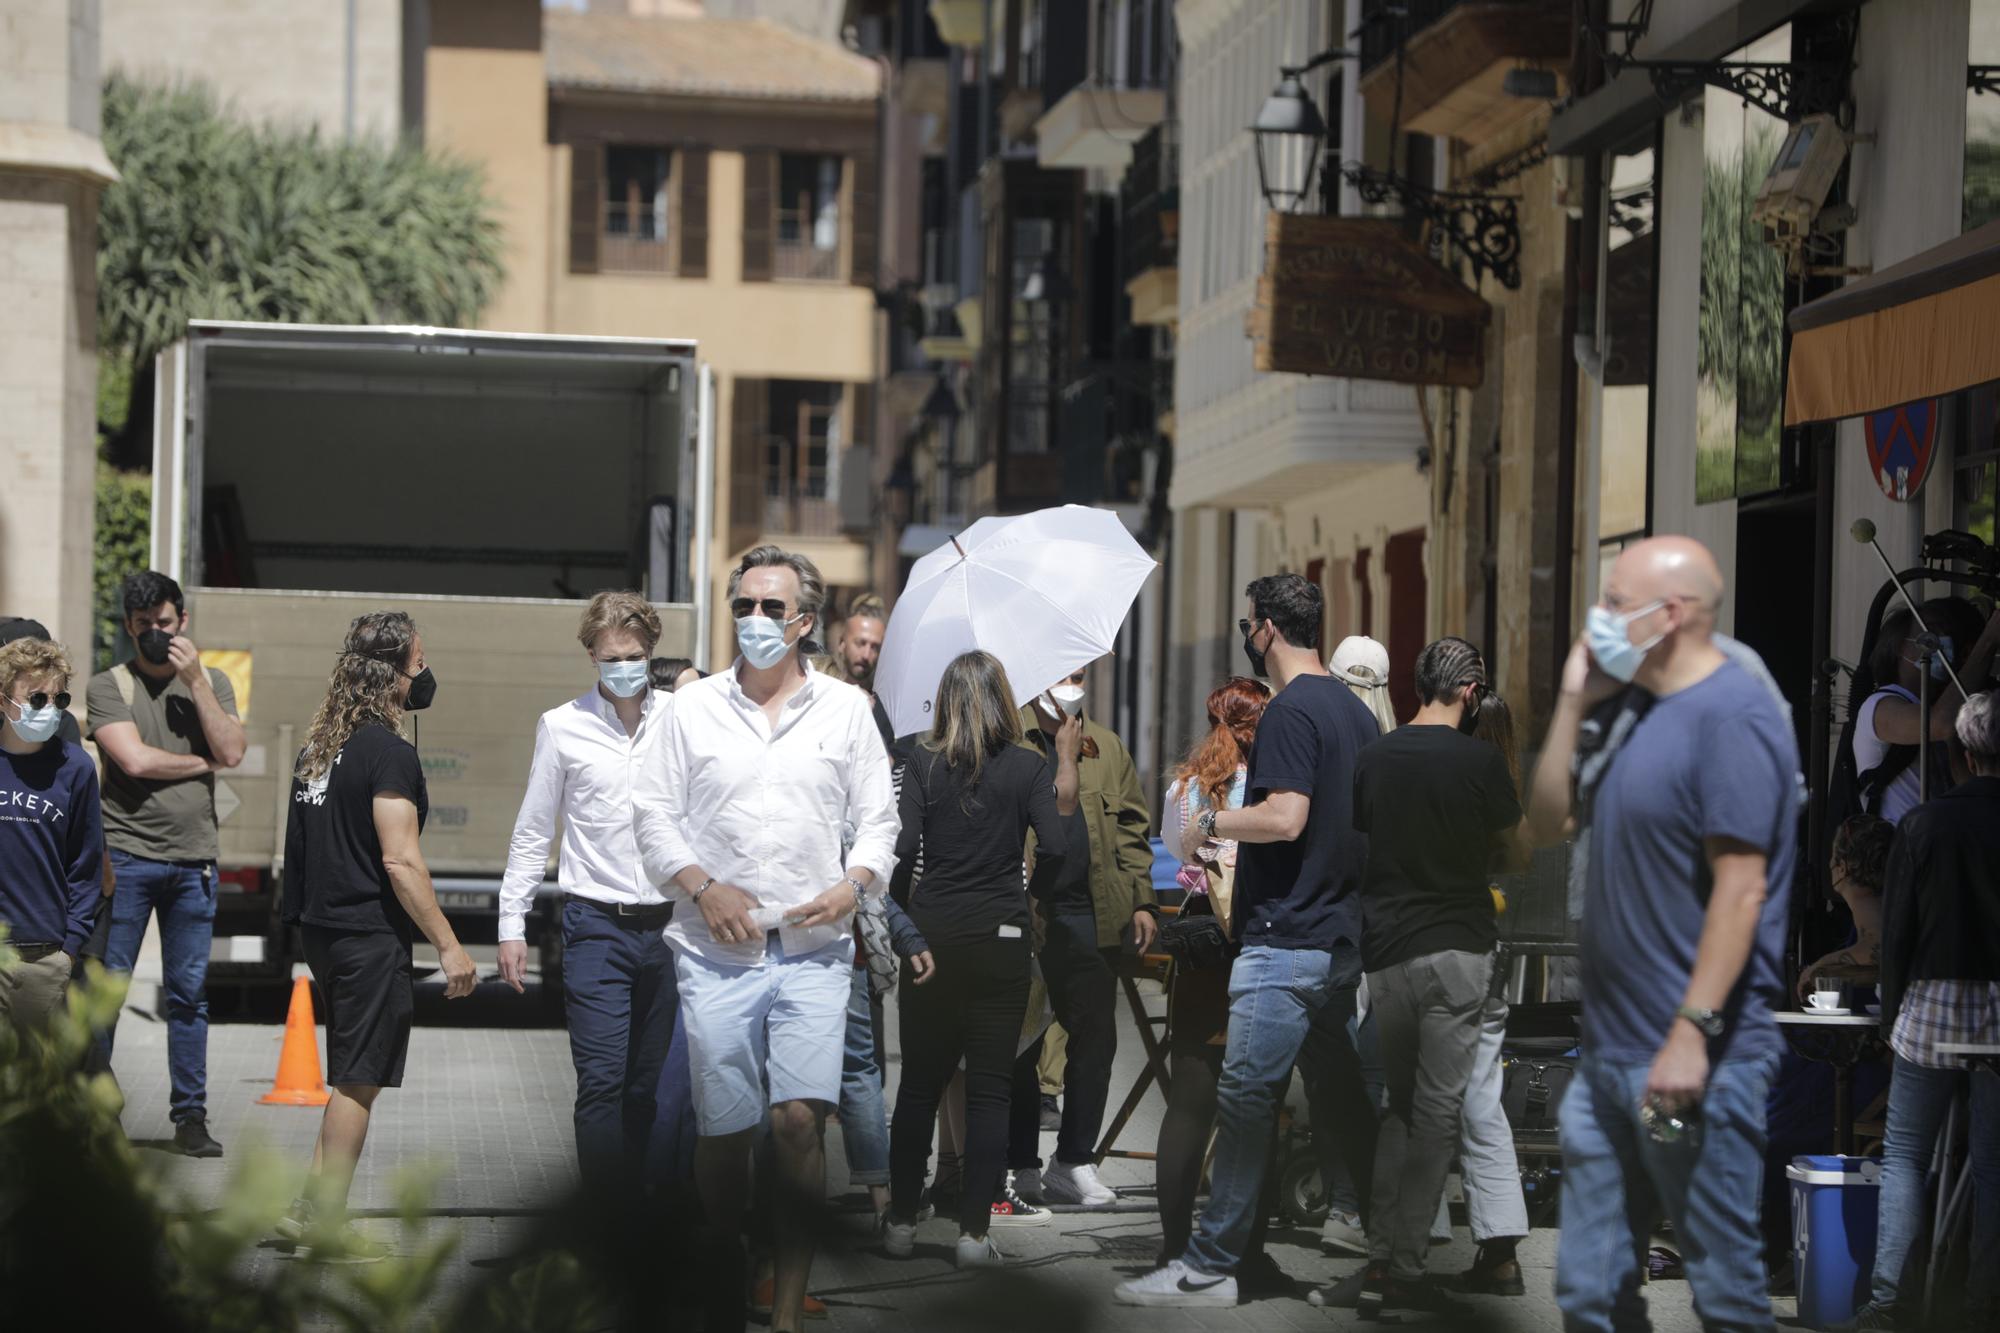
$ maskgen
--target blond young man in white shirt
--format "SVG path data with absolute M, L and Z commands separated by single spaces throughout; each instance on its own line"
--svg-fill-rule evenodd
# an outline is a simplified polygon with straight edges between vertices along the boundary
M 670 696 L 649 688 L 648 662 L 662 630 L 658 616 L 639 593 L 597 593 L 586 608 L 577 634 L 598 676 L 591 690 L 540 718 L 526 791 L 515 826 L 500 894 L 499 961 L 503 980 L 521 992 L 526 968 L 525 923 L 545 874 L 560 817 L 559 885 L 566 899 L 562 913 L 565 1006 L 577 1086 L 574 1122 L 579 1163 L 587 1188 L 620 1188 L 642 1180 L 656 1112 L 656 1093 L 674 1026 L 677 998 L 673 960 L 662 934 L 673 908 L 643 873 L 634 831 L 632 785 L 648 745 L 669 709 Z
M 794 1333 L 799 1327 L 812 1255 L 810 1218 L 825 1194 L 824 1121 L 839 1092 L 854 946 L 850 919 L 861 898 L 889 882 L 898 824 L 889 765 L 864 692 L 807 668 L 800 646 L 817 624 L 825 586 L 808 558 L 765 545 L 748 552 L 730 578 L 729 596 L 741 654 L 731 669 L 680 690 L 636 786 L 637 837 L 647 877 L 672 897 L 690 900 L 666 931 L 676 959 L 699 1133 L 695 1176 L 708 1217 L 725 1225 L 745 1208 L 752 1132 L 768 1118 L 777 1161 L 773 1330 Z M 854 828 L 853 843 L 842 860 L 843 825 Z

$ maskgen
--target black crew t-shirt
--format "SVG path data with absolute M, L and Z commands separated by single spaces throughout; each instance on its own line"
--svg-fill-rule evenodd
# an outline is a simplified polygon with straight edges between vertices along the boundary
M 413 942 L 415 925 L 393 892 L 373 818 L 373 801 L 377 795 L 401 796 L 416 805 L 420 832 L 429 814 L 427 791 L 417 750 L 407 741 L 381 724 L 369 724 L 352 733 L 325 775 L 308 782 L 294 775 L 287 833 L 284 914 L 288 921 L 359 933 L 388 933 Z
M 897 862 L 907 865 L 921 852 L 923 869 L 901 904 L 931 945 L 960 945 L 993 939 L 1003 926 L 1028 931 L 1028 900 L 1022 869 L 1027 831 L 1032 827 L 1037 836 L 1037 873 L 1058 873 L 1069 849 L 1056 805 L 1053 771 L 1045 757 L 1021 744 L 1006 744 L 982 763 L 977 783 L 968 788 L 963 773 L 921 743 L 911 752 L 902 778 Z
M 1363 749 L 1356 767 L 1353 822 L 1368 835 L 1367 865 L 1363 883 L 1363 961 L 1371 971 L 1442 951 L 1490 952 L 1497 937 L 1490 868 L 1496 837 L 1519 823 L 1522 812 L 1504 756 L 1496 746 L 1441 725 L 1408 725 L 1385 735 Z
M 1248 763 L 1247 800 L 1254 804 L 1278 789 L 1307 795 L 1311 806 L 1301 835 L 1291 842 L 1239 843 L 1232 932 L 1245 947 L 1328 948 L 1341 941 L 1358 944 L 1361 933 L 1360 886 L 1367 853 L 1367 838 L 1353 826 L 1354 767 L 1361 749 L 1380 734 L 1374 716 L 1346 685 L 1328 674 L 1296 677 L 1270 701 L 1260 720 Z

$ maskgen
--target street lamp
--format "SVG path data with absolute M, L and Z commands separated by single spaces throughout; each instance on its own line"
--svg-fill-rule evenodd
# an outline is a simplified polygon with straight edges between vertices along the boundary
M 932 388 L 921 406 L 920 412 L 922 416 L 948 429 L 962 417 L 962 409 L 945 373 L 941 369 Z
M 1301 82 L 1301 71 L 1286 69 L 1251 126 L 1260 188 L 1268 207 L 1275 211 L 1297 212 L 1310 194 L 1315 170 L 1328 131 L 1323 118 Z

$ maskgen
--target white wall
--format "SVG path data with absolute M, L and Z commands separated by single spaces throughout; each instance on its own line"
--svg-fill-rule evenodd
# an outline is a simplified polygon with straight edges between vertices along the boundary
M 1960 71 L 1967 65 L 1969 0 L 1878 0 L 1862 8 L 1854 84 L 1858 131 L 1878 135 L 1875 144 L 1857 144 L 1853 151 L 1849 190 L 1860 217 L 1849 235 L 1848 262 L 1883 269 L 1960 233 L 1966 93 Z M 1951 454 L 1944 439 L 1920 500 L 1901 504 L 1883 495 L 1869 467 L 1861 421 L 1849 419 L 1838 426 L 1835 508 L 1833 653 L 1849 660 L 1860 649 L 1869 602 L 1886 577 L 1875 554 L 1845 536 L 1850 523 L 1863 516 L 1876 522 L 1880 544 L 1899 568 L 1915 562 L 1924 528 L 1948 526 L 1952 483 Z

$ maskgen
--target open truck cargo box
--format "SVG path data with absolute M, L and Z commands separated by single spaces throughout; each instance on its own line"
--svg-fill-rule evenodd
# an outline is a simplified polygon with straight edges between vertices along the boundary
M 661 655 L 698 656 L 706 571 L 697 567 L 710 521 L 706 378 L 688 341 L 499 334 L 400 327 L 321 327 L 197 321 L 158 361 L 152 564 L 183 583 L 203 657 L 233 677 L 251 748 L 243 766 L 218 776 L 224 885 L 254 896 L 276 890 L 290 768 L 352 618 L 370 610 L 406 610 L 418 623 L 440 687 L 435 706 L 411 719 L 430 785 L 431 813 L 423 844 L 446 906 L 490 905 L 528 769 L 536 716 L 590 687 L 590 671 L 574 635 L 584 599 L 603 587 L 641 588 L 662 614 Z M 218 961 L 259 951 L 224 951 L 220 937 L 251 932 L 244 919 L 268 920 L 268 902 L 219 902 Z M 257 927 L 280 953 L 284 932 Z

